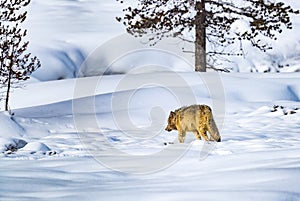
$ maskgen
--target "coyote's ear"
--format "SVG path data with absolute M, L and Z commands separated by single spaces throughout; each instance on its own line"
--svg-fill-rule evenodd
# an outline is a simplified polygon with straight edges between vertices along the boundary
M 170 114 L 170 116 L 174 116 L 175 114 L 175 112 L 171 111 Z

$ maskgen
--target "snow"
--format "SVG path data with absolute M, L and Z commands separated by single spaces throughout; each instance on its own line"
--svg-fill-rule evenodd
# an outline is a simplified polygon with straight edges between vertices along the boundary
M 179 82 L 162 82 L 163 78 L 173 78 L 172 72 L 153 72 L 155 73 L 119 75 L 62 80 L 39 83 L 29 83 L 25 89 L 18 89 L 13 93 L 12 100 L 18 108 L 11 110 L 15 113 L 12 119 L 5 113 L 1 114 L 1 128 L 9 134 L 0 139 L 1 153 L 0 178 L 4 182 L 0 190 L 3 200 L 39 200 L 43 199 L 60 200 L 96 200 L 100 197 L 105 200 L 123 200 L 125 196 L 130 200 L 196 200 L 200 198 L 206 200 L 250 199 L 261 200 L 299 200 L 299 191 L 300 145 L 299 136 L 300 114 L 299 89 L 297 82 L 300 77 L 300 73 L 286 74 L 219 74 L 225 98 L 219 97 L 217 101 L 225 100 L 226 106 L 224 115 L 221 108 L 212 107 L 223 139 L 222 143 L 207 143 L 195 140 L 192 134 L 188 134 L 186 144 L 172 144 L 165 146 L 164 142 L 176 141 L 176 132 L 167 133 L 164 129 L 169 111 L 184 105 L 190 104 L 191 98 L 184 99 L 179 96 L 193 95 L 197 103 L 205 103 L 212 106 L 215 102 L 210 99 L 209 88 L 217 86 L 203 80 L 196 73 L 176 73 Z M 24 140 L 23 146 L 12 152 L 5 152 L 3 149 L 17 140 Z M 38 91 L 39 97 L 29 105 L 30 96 L 19 98 L 25 92 L 30 94 Z M 88 83 L 84 89 L 93 88 L 97 90 L 88 90 L 83 93 L 70 93 L 80 89 L 82 83 Z M 179 77 L 185 81 L 186 85 L 181 84 Z M 210 72 L 201 76 L 214 76 Z M 49 91 L 52 96 L 47 103 Z
M 60 0 L 49 0 L 41 1 L 33 0 L 29 7 L 28 17 L 26 22 L 23 26 L 28 29 L 28 40 L 30 40 L 30 49 L 33 54 L 38 56 L 41 60 L 43 67 L 33 74 L 33 77 L 41 81 L 55 80 L 59 79 L 72 78 L 78 76 L 89 76 L 103 73 L 103 70 L 110 68 L 108 74 L 117 73 L 126 73 L 133 68 L 148 65 L 153 66 L 149 71 L 157 71 L 162 66 L 173 71 L 186 72 L 193 72 L 193 66 L 192 68 L 194 58 L 192 54 L 182 54 L 182 47 L 187 51 L 193 51 L 194 49 L 191 44 L 177 41 L 167 38 L 159 42 L 155 47 L 150 47 L 147 38 L 137 39 L 127 34 L 124 37 L 125 27 L 114 19 L 118 16 L 122 16 L 122 9 L 128 5 L 136 4 L 135 0 L 126 1 L 122 4 L 116 1 L 108 2 L 89 0 L 78 1 Z M 299 15 L 292 15 L 293 29 L 289 30 L 283 29 L 283 34 L 277 36 L 278 40 L 274 41 L 265 41 L 275 47 L 266 53 L 251 47 L 250 43 L 244 43 L 244 49 L 245 57 L 228 57 L 230 63 L 220 59 L 216 64 L 218 68 L 226 68 L 230 69 L 234 72 L 295 72 L 299 71 Z M 243 20 L 238 20 L 231 26 L 232 32 L 240 32 L 246 30 L 249 25 Z M 296 10 L 300 5 L 298 1 L 288 1 Z M 184 62 L 177 56 L 186 58 Z M 238 46 L 235 51 L 239 50 L 239 43 Z
M 124 29 L 111 17 L 119 14 L 120 4 L 116 2 L 106 2 L 91 0 L 72 1 L 68 0 L 49 0 L 41 1 L 33 0 L 31 5 L 27 25 L 30 29 L 31 49 L 41 57 L 43 66 L 23 88 L 15 89 L 11 96 L 10 108 L 13 115 L 0 111 L 0 200 L 133 200 L 261 200 L 300 200 L 299 176 L 300 164 L 300 73 L 261 74 L 257 73 L 195 73 L 191 67 L 192 57 L 173 48 L 178 42 L 169 40 L 155 48 L 148 48 L 121 34 Z M 210 105 L 222 137 L 222 143 L 196 141 L 192 134 L 188 134 L 185 144 L 177 144 L 177 132 L 168 133 L 164 130 L 169 112 L 182 106 L 198 103 Z M 292 36 L 287 44 L 282 40 L 273 55 L 264 55 L 265 61 L 253 51 L 247 61 L 235 63 L 237 71 L 249 70 L 257 68 L 266 69 L 275 58 L 290 63 L 295 71 L 299 65 L 297 47 L 297 34 L 289 32 Z M 165 142 L 176 142 L 165 146 Z M 293 1 L 293 5 L 300 5 Z
M 22 148 L 18 150 L 21 152 L 28 152 L 29 154 L 33 154 L 39 152 L 44 154 L 49 151 L 50 151 L 50 148 L 46 145 L 42 143 L 38 142 L 31 142 L 27 144 Z

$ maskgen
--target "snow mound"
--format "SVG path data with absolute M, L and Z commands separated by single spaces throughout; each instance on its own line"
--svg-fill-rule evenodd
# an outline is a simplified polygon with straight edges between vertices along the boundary
M 169 38 L 162 41 L 154 47 L 150 47 L 146 42 L 148 39 L 147 37 L 135 38 L 126 34 L 122 34 L 97 47 L 86 59 L 81 68 L 79 74 L 78 72 L 79 77 L 86 77 L 99 75 L 122 74 L 137 74 L 166 71 L 185 72 L 193 72 L 194 68 L 193 67 L 194 59 L 191 55 L 184 53 L 178 45 L 180 40 L 173 38 Z
M 47 154 L 51 155 L 56 153 L 55 152 L 51 152 L 51 150 L 46 144 L 39 142 L 31 142 L 27 144 L 26 143 L 26 147 L 25 145 L 21 150 L 20 148 L 20 151 L 28 153 L 29 152 L 31 154 Z
M 1 128 L 0 132 L 0 136 L 6 138 L 14 137 L 23 135 L 24 133 L 24 128 L 21 127 L 15 120 L 14 122 L 14 118 L 10 116 L 7 112 L 1 112 L 0 115 L 0 128 Z
M 59 41 L 61 42 L 56 42 L 50 46 L 39 48 L 33 51 L 38 57 L 42 63 L 42 67 L 32 74 L 32 77 L 40 81 L 60 80 L 62 79 L 75 78 L 81 65 L 85 59 L 85 55 L 82 49 L 81 49 L 75 45 Z

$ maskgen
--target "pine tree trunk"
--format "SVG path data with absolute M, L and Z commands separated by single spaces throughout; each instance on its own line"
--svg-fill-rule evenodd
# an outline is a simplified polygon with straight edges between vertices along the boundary
M 204 72 L 206 72 L 206 33 L 205 20 L 206 16 L 205 11 L 205 0 L 201 0 L 196 2 L 196 8 L 197 12 L 195 20 L 195 46 L 195 71 Z
M 13 70 L 9 69 L 9 73 L 8 82 L 6 94 L 5 107 L 5 111 L 8 111 L 9 109 L 9 99 L 11 84 L 12 71 Z

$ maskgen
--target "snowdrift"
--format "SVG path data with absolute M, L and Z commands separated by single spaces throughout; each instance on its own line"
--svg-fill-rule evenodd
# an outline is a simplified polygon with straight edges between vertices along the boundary
M 298 81 L 300 77 L 300 73 L 286 74 L 217 74 L 220 79 L 214 80 L 216 74 L 176 73 L 177 83 L 173 79 L 166 81 L 166 77 L 175 79 L 174 72 L 117 75 L 93 77 L 46 82 L 29 83 L 25 89 L 16 89 L 12 97 L 13 118 L 5 113 L 0 113 L 2 134 L 0 139 L 1 161 L 0 179 L 6 183 L 0 188 L 0 192 L 3 199 L 39 200 L 43 199 L 60 200 L 73 200 L 78 198 L 95 200 L 99 197 L 110 200 L 122 200 L 124 196 L 131 200 L 180 200 L 184 199 L 193 200 L 203 199 L 222 200 L 246 198 L 269 200 L 298 199 L 300 162 L 299 157 L 300 143 L 299 138 L 300 110 Z M 211 144 L 195 140 L 192 134 L 188 134 L 185 144 L 164 145 L 164 142 L 176 141 L 177 132 L 167 133 L 164 129 L 169 111 L 184 105 L 188 105 L 192 102 L 211 105 L 222 136 L 222 143 Z M 211 93 L 218 86 L 223 92 L 223 96 L 215 96 Z M 29 94 L 39 93 L 39 97 L 23 96 Z
M 300 73 L 261 74 L 255 73 L 236 74 L 193 73 L 192 56 L 183 54 L 180 48 L 174 48 L 174 42 L 150 49 L 129 39 L 122 40 L 124 29 L 114 18 L 121 14 L 122 6 L 117 2 L 107 2 L 91 0 L 72 1 L 68 0 L 32 0 L 25 26 L 28 30 L 30 43 L 30 51 L 42 60 L 43 67 L 34 73 L 32 78 L 24 88 L 15 89 L 10 101 L 13 117 L 5 112 L 0 112 L 0 182 L 0 200 L 100 200 L 168 200 L 300 200 L 299 192 L 300 146 L 299 134 L 300 116 Z M 274 44 L 275 49 L 265 55 L 247 47 L 245 58 L 232 58 L 233 62 L 223 65 L 237 72 L 294 72 L 299 71 L 299 16 L 293 18 L 295 30 L 285 32 Z M 223 141 L 216 144 L 195 140 L 192 134 L 188 134 L 185 144 L 167 144 L 177 140 L 176 132 L 167 133 L 164 129 L 169 112 L 184 105 L 196 104 L 207 104 L 211 107 Z M 294 7 L 300 6 L 299 2 L 292 1 Z

